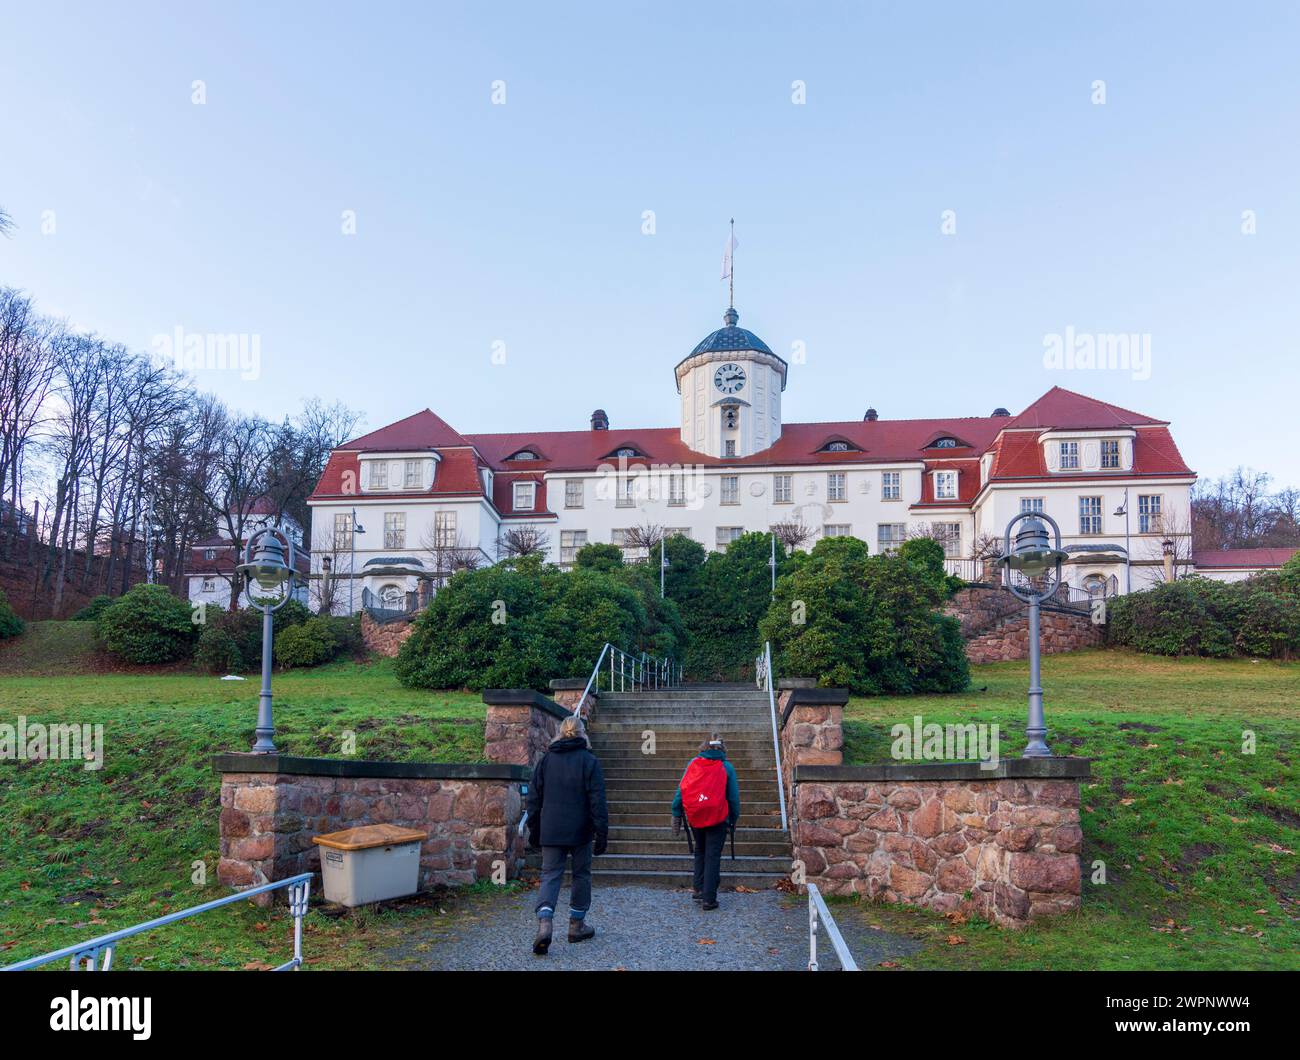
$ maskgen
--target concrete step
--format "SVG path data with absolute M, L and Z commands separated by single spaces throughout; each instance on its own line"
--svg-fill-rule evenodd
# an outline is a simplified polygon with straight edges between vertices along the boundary
M 620 781 L 626 783 L 669 781 L 675 788 L 683 774 L 683 768 L 673 765 L 642 764 L 632 765 L 614 764 L 602 759 L 602 767 L 607 784 L 612 781 Z M 747 783 L 776 782 L 775 766 L 748 767 L 732 762 L 738 781 L 742 787 Z
M 618 825 L 611 824 L 609 836 L 611 842 L 617 841 L 666 842 L 685 842 L 681 835 L 674 835 L 668 823 L 664 822 L 659 825 L 644 826 Z M 778 827 L 737 827 L 736 832 L 737 843 L 745 842 L 756 843 L 782 843 L 788 848 L 790 844 L 789 834 Z
M 770 741 L 770 725 L 755 722 L 710 724 L 697 720 L 675 720 L 667 721 L 655 719 L 632 721 L 613 721 L 603 720 L 592 725 L 592 734 L 638 734 L 648 729 L 654 731 L 659 740 L 666 734 L 671 734 L 691 737 L 697 744 L 717 733 L 727 742 L 741 736 L 760 737 L 765 731 Z
M 598 859 L 592 871 L 593 888 L 598 894 L 601 887 L 615 885 L 632 885 L 661 887 L 686 892 L 693 886 L 693 873 L 667 870 L 622 871 L 600 868 Z M 733 893 L 738 886 L 752 890 L 771 890 L 782 880 L 789 877 L 763 873 L 748 873 L 741 871 L 727 871 L 727 859 L 724 858 L 719 887 L 720 894 Z M 536 878 L 540 869 L 540 858 L 534 863 L 526 863 L 524 872 L 525 878 Z M 569 874 L 566 872 L 564 888 L 561 893 L 561 916 L 565 915 Z M 593 911 L 593 923 L 599 925 L 598 913 Z M 690 898 L 683 892 L 682 901 L 689 904 Z
M 632 788 L 618 786 L 612 787 L 606 786 L 607 800 L 611 808 L 637 802 L 664 804 L 671 804 L 678 790 L 675 784 L 662 787 L 651 787 L 643 786 Z M 774 783 L 771 787 L 753 786 L 748 789 L 741 787 L 740 796 L 742 810 L 748 810 L 752 804 L 755 808 L 779 804 L 778 792 Z
M 679 856 L 690 854 L 684 835 L 671 840 L 657 841 L 628 841 L 609 839 L 608 854 L 633 856 L 654 855 L 670 855 Z M 790 842 L 754 842 L 744 841 L 737 835 L 736 850 L 738 856 L 775 857 L 785 858 L 788 863 L 791 856 Z M 723 856 L 729 858 L 731 849 L 729 840 Z
M 661 803 L 645 804 L 643 809 L 632 811 L 615 810 L 611 805 L 609 816 L 611 832 L 616 828 L 635 827 L 667 827 L 671 825 L 671 803 Z M 746 805 L 738 821 L 738 832 L 745 829 L 779 830 L 780 821 L 779 808 L 753 812 Z
M 650 854 L 634 856 L 606 853 L 593 861 L 593 869 L 599 868 L 604 871 L 672 871 L 690 874 L 693 870 L 693 858 L 687 851 L 683 840 L 680 854 Z M 739 851 L 735 860 L 731 859 L 729 844 L 723 850 L 723 867 L 731 871 L 753 874 L 771 874 L 785 876 L 791 871 L 791 860 L 789 856 L 740 856 Z
M 674 792 L 663 794 L 652 794 L 647 798 L 630 799 L 618 795 L 608 798 L 608 810 L 611 817 L 630 815 L 652 815 L 654 820 L 645 823 L 665 824 L 671 812 Z M 779 819 L 780 806 L 777 799 L 746 799 L 742 793 L 741 807 L 742 817 L 751 816 L 768 817 L 775 814 Z M 771 821 L 756 822 L 771 825 Z M 741 821 L 746 825 L 756 823 Z M 620 821 L 629 824 L 638 822 Z

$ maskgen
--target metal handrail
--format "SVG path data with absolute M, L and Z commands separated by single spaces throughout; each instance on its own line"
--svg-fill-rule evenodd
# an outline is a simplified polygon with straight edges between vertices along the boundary
M 860 970 L 839 931 L 820 891 L 813 883 L 807 883 L 809 918 L 809 950 L 810 954 L 808 970 L 815 972 L 819 970 L 817 955 L 817 935 L 820 928 L 824 928 L 839 961 L 843 971 L 856 972 Z
M 290 908 L 294 921 L 294 953 L 291 960 L 271 970 L 275 971 L 298 970 L 302 964 L 302 921 L 307 911 L 312 873 L 303 873 L 286 879 L 250 888 L 231 895 L 56 950 L 3 967 L 0 971 L 19 971 L 32 969 L 53 961 L 69 957 L 69 970 L 110 971 L 116 944 L 121 940 L 227 905 L 242 901 L 257 895 L 288 887 Z M 98 961 L 102 951 L 104 957 L 102 964 Z
M 654 657 L 643 651 L 638 656 L 634 656 L 607 642 L 603 646 L 580 698 L 571 712 L 578 715 L 594 685 L 598 690 L 601 670 L 607 655 L 609 659 L 610 690 L 625 691 L 630 680 L 633 690 L 675 686 L 681 679 L 681 667 L 669 657 Z
M 756 662 L 756 673 L 759 669 L 761 663 L 762 680 L 765 684 L 768 694 L 771 718 L 775 765 L 777 780 L 782 830 L 788 831 L 787 810 L 784 789 L 784 779 L 781 761 L 775 698 L 770 647 L 770 642 L 765 642 L 764 653 Z

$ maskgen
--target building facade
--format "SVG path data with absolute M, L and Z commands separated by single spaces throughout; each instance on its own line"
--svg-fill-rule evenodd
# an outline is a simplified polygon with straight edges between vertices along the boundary
M 189 600 L 193 603 L 214 604 L 226 610 L 230 609 L 235 567 L 244 560 L 223 521 L 216 533 L 191 545 L 185 572 Z M 305 604 L 309 603 L 310 557 L 303 548 L 303 529 L 292 516 L 278 513 L 272 503 L 265 499 L 254 502 L 241 524 L 245 542 L 260 529 L 272 527 L 281 531 L 293 542 L 297 550 L 296 563 L 299 579 L 292 592 L 294 598 Z M 250 606 L 246 594 L 241 593 L 239 606 Z
M 569 566 L 581 545 L 597 541 L 621 545 L 631 559 L 646 556 L 644 542 L 659 533 L 681 533 L 717 550 L 744 532 L 777 530 L 807 549 L 823 536 L 851 535 L 866 541 L 873 553 L 893 549 L 912 535 L 940 539 L 953 572 L 978 579 L 1012 515 L 1029 510 L 1049 513 L 1061 526 L 1069 585 L 1097 596 L 1142 588 L 1165 576 L 1170 549 L 1190 566 L 1190 492 L 1196 476 L 1179 455 L 1167 422 L 1054 386 L 1017 416 L 1001 408 L 986 416 L 888 421 L 869 408 L 860 420 L 785 424 L 780 410 L 791 367 L 740 322 L 735 309 L 675 367 L 682 419 L 674 428 L 620 428 L 598 409 L 581 431 L 462 434 L 428 408 L 335 449 L 313 496 L 312 578 L 334 578 L 327 605 L 336 612 L 359 609 L 365 601 L 386 608 L 416 607 L 457 567 L 494 562 L 522 542 L 539 543 L 552 563 Z

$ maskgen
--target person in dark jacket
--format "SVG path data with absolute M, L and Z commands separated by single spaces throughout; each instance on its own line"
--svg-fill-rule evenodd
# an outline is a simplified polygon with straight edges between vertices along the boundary
M 728 816 L 726 820 L 710 827 L 693 829 L 694 847 L 693 900 L 701 902 L 704 910 L 718 909 L 717 894 L 720 876 L 720 863 L 727 835 L 740 817 L 740 801 L 738 781 L 734 766 L 726 759 L 725 744 L 716 733 L 710 739 L 701 745 L 698 758 L 722 761 L 726 771 L 726 798 L 728 806 Z M 684 811 L 680 781 L 672 806 L 673 832 L 679 834 L 683 825 Z
M 541 882 L 535 910 L 539 921 L 533 949 L 538 956 L 546 954 L 551 943 L 553 918 L 567 862 L 572 861 L 568 942 L 582 942 L 594 936 L 596 930 L 584 921 L 591 902 L 591 859 L 605 852 L 608 835 L 608 813 L 603 773 L 597 757 L 592 753 L 581 718 L 573 715 L 562 721 L 558 734 L 534 769 L 527 801 L 530 845 L 543 849 Z

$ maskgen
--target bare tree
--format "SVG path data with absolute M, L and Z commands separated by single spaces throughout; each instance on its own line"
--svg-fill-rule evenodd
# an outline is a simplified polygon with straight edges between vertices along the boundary
M 813 537 L 813 530 L 801 521 L 800 517 L 796 516 L 772 525 L 771 530 L 786 551 L 789 552 L 801 547 Z
M 16 226 L 11 217 L 3 208 L 0 208 L 0 234 L 8 238 Z
M 1171 550 L 1172 561 L 1171 572 L 1174 580 L 1180 580 L 1194 572 L 1193 551 L 1193 536 L 1188 521 L 1172 513 L 1160 517 L 1156 525 L 1158 529 L 1155 535 L 1142 538 L 1142 560 L 1153 561 L 1154 580 L 1164 582 L 1167 578 L 1165 563 L 1165 548 L 1167 543 Z
M 503 530 L 498 538 L 497 549 L 499 559 L 516 558 L 534 554 L 546 554 L 549 548 L 549 536 L 545 530 L 540 527 L 525 525 Z
M 665 535 L 665 531 L 662 526 L 648 522 L 628 528 L 624 532 L 623 549 L 628 550 L 644 550 L 648 557 L 651 550 L 657 547 L 660 541 Z
M 57 371 L 52 344 L 57 328 L 36 312 L 30 299 L 11 289 L 0 287 L 0 502 L 8 500 L 8 506 L 0 503 L 0 534 L 4 534 L 3 553 L 8 557 L 22 507 L 22 478 L 24 459 L 47 412 L 47 399 Z M 35 539 L 35 528 L 28 542 Z

